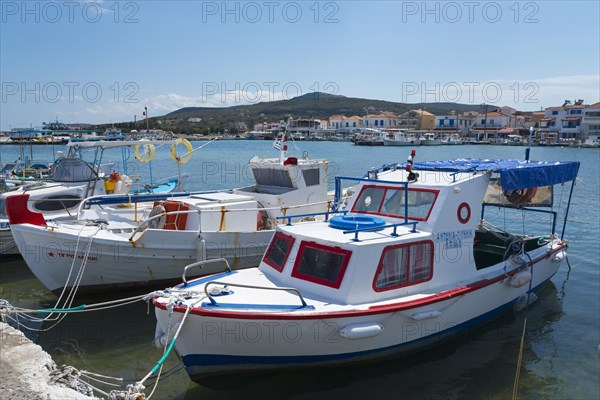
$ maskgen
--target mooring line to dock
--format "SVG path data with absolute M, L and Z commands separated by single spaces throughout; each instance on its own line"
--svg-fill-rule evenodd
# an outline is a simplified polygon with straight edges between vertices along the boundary
M 114 390 L 109 393 L 109 399 L 114 400 L 127 399 L 136 399 L 140 396 L 148 400 L 152 397 L 159 383 L 164 363 L 172 351 L 183 327 L 185 321 L 193 307 L 205 299 L 204 295 L 192 303 L 188 304 L 180 322 L 174 326 L 177 326 L 175 333 L 163 350 L 163 355 L 149 372 L 140 380 L 127 386 L 127 391 L 122 391 Z M 171 325 L 174 303 L 182 300 L 180 294 L 176 293 L 172 293 L 168 307 L 170 310 L 168 328 L 166 334 L 168 339 L 170 335 L 172 324 Z M 154 385 L 150 393 L 146 398 L 144 391 L 145 388 L 144 383 L 151 378 L 151 376 L 156 374 Z

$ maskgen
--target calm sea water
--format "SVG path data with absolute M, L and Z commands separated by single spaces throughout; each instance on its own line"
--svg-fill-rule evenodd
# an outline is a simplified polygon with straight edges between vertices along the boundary
M 374 364 L 350 367 L 231 378 L 220 385 L 200 386 L 190 381 L 174 355 L 168 359 L 154 399 L 303 398 L 386 398 L 511 399 L 524 315 L 520 313 L 504 317 L 466 334 L 459 338 L 416 355 Z M 570 271 L 565 263 L 540 294 L 537 302 L 528 310 L 526 337 L 518 396 L 525 399 L 600 399 L 600 222 L 598 201 L 600 194 L 600 153 L 599 149 L 532 148 L 532 159 L 549 160 L 579 160 L 581 166 L 566 233 L 569 244 Z M 124 378 L 132 383 L 144 376 L 161 356 L 161 351 L 151 346 L 154 335 L 155 323 L 152 307 L 139 302 L 126 307 L 92 313 L 69 315 L 57 328 L 32 336 L 60 364 L 67 364 L 90 371 Z M 190 174 L 189 190 L 215 189 L 245 186 L 253 182 L 245 163 L 254 155 L 277 156 L 267 141 L 222 141 L 213 143 L 195 153 L 191 162 L 181 167 L 181 172 Z M 349 143 L 301 142 L 290 146 L 290 155 L 301 155 L 305 151 L 313 158 L 327 158 L 330 162 L 330 175 L 360 176 L 371 167 L 406 160 L 409 149 L 398 147 L 360 147 Z M 52 307 L 57 298 L 37 281 L 20 258 L 0 260 L 0 297 L 20 305 L 35 307 Z M 524 148 L 495 146 L 417 147 L 417 161 L 463 157 L 504 158 L 523 158 Z M 152 163 L 153 178 L 178 174 L 177 169 L 164 149 L 159 149 Z M 0 146 L 1 162 L 13 161 L 18 155 L 18 146 Z M 34 147 L 34 158 L 52 160 L 52 149 L 48 146 Z M 151 176 L 147 164 L 139 169 L 130 165 L 130 175 Z M 98 300 L 86 298 L 88 304 Z M 569 194 L 566 188 L 563 201 Z M 203 142 L 194 142 L 194 148 Z

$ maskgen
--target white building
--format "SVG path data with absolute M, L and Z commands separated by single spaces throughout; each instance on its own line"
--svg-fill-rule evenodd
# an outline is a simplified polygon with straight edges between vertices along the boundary
M 445 115 L 437 115 L 435 122 L 435 129 L 440 130 L 459 130 L 459 117 L 453 112 L 449 113 L 451 114 Z
M 489 129 L 493 129 L 512 128 L 517 127 L 516 120 L 516 116 L 495 111 L 482 114 L 479 114 L 476 120 L 477 122 L 477 127 L 482 128 Z M 524 117 L 523 120 L 524 123 Z
M 348 130 L 359 129 L 364 126 L 364 121 L 362 117 L 356 116 L 347 117 L 343 115 L 334 115 L 329 118 L 329 129 L 344 130 Z
M 386 112 L 385 113 L 375 114 L 368 114 L 364 119 L 364 127 L 372 129 L 385 129 L 400 128 L 400 121 L 401 117 L 395 114 Z
M 479 112 L 475 111 L 468 111 L 462 113 L 458 115 L 458 127 L 461 132 L 465 134 L 471 131 L 472 127 L 476 125 L 478 116 L 479 116 Z
M 584 109 L 581 126 L 582 135 L 581 140 L 585 142 L 591 143 L 595 141 L 597 142 L 600 141 L 600 102 L 588 106 L 585 110 Z
M 572 139 L 585 140 L 582 130 L 582 119 L 584 114 L 584 110 L 589 106 L 584 105 L 582 100 L 577 100 L 574 105 L 570 105 L 568 101 L 560 107 L 549 107 L 545 109 L 544 116 L 540 125 L 540 131 L 545 133 L 558 132 L 558 139 Z
M 286 127 L 286 133 L 295 139 L 301 140 L 305 139 L 309 139 L 312 137 L 318 136 L 318 133 L 322 130 L 327 129 L 327 121 L 322 121 L 318 119 L 301 118 L 297 119 L 290 118 L 287 122 Z

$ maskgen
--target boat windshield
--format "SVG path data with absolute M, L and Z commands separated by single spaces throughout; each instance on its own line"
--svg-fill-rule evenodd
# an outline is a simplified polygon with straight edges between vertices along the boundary
M 401 218 L 405 218 L 405 210 L 408 209 L 408 219 L 423 221 L 427 220 L 437 197 L 438 191 L 429 189 L 409 188 L 407 194 L 403 187 L 390 187 L 366 185 L 362 189 L 357 199 L 352 208 L 352 212 L 380 215 Z
M 96 174 L 89 164 L 83 160 L 78 158 L 64 158 L 56 165 L 53 174 L 53 180 L 59 182 L 85 182 L 96 178 Z

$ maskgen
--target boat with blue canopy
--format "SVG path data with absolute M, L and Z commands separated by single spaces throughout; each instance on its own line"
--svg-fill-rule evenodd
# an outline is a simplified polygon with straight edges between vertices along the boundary
M 333 210 L 324 214 L 325 221 L 296 223 L 292 214 L 282 219 L 286 222 L 278 227 L 258 267 L 237 271 L 228 268 L 224 260 L 213 261 L 223 263 L 223 272 L 195 280 L 187 280 L 188 269 L 199 268 L 197 264 L 190 265 L 183 273 L 182 283 L 156 295 L 153 300 L 157 322 L 157 342 L 176 350 L 192 380 L 201 382 L 227 374 L 372 362 L 425 349 L 503 314 L 522 310 L 534 302 L 537 293 L 556 272 L 567 256 L 566 224 L 579 166 L 577 161 L 481 160 L 468 159 L 414 163 L 414 149 L 406 163 L 392 163 L 369 171 L 362 177 L 336 177 L 337 196 Z M 343 182 L 354 183 L 354 195 L 346 201 L 340 195 Z

